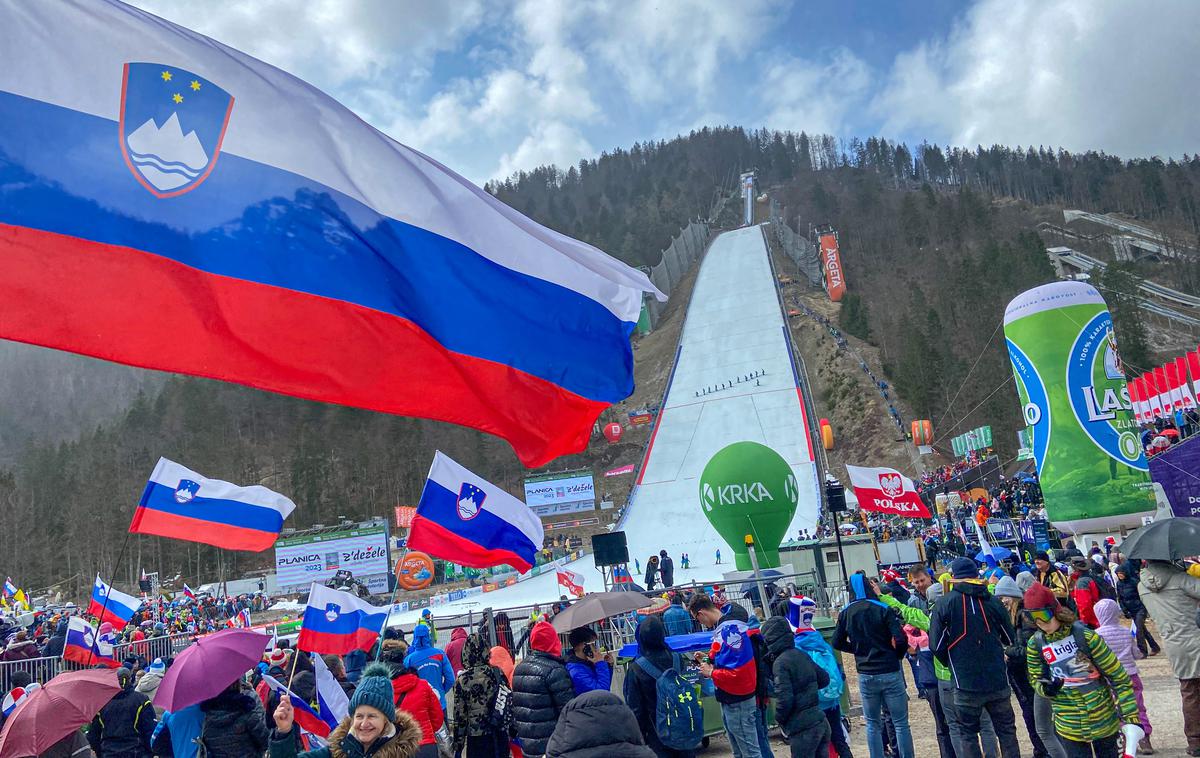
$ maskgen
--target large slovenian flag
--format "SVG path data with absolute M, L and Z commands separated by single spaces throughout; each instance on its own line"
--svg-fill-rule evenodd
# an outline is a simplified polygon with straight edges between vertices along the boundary
M 161 457 L 148 481 L 128 531 L 204 543 L 233 550 L 264 551 L 274 544 L 286 519 L 296 506 L 289 498 L 260 485 L 244 487 L 219 480 L 209 479 L 179 464 Z
M 110 587 L 97 575 L 93 588 L 88 608 L 87 613 L 97 617 L 100 623 L 108 622 L 113 624 L 117 629 L 123 628 L 132 618 L 142 605 L 142 601 L 135 597 Z
M 467 425 L 507 438 L 527 467 L 584 449 L 600 411 L 633 392 L 630 339 L 646 291 L 665 300 L 644 274 L 589 246 L 526 218 L 431 158 L 396 142 L 317 89 L 248 55 L 115 0 L 61 1 L 0 4 L 0 301 L 5 305 L 0 336 L 145 367 L 210 377 L 316 400 Z
M 76 616 L 69 618 L 67 633 L 64 643 L 62 658 L 86 666 L 101 664 L 111 668 L 117 668 L 121 663 L 115 658 L 113 641 L 108 638 L 99 638 L 96 630 L 81 617 Z
M 486 568 L 507 564 L 523 573 L 534 565 L 536 553 L 543 545 L 544 529 L 540 519 L 525 503 L 462 466 L 438 450 L 435 456 L 410 528 L 406 547 L 469 567 Z
M 311 589 L 296 645 L 297 649 L 322 654 L 345 654 L 354 650 L 369 650 L 380 634 L 388 614 L 388 609 L 374 606 L 353 595 L 313 583 Z

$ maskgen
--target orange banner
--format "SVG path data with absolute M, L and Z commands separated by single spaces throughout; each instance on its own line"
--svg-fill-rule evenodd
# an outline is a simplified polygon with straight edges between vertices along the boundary
M 827 292 L 833 302 L 839 302 L 845 293 L 846 288 L 843 268 L 841 263 L 837 237 L 835 233 L 827 233 L 819 236 L 820 251 L 825 278 Z

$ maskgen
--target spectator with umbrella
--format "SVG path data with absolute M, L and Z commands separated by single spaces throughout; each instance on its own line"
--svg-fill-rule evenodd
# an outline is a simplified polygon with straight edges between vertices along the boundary
M 1175 676 L 1180 682 L 1184 727 L 1189 756 L 1200 756 L 1200 636 L 1197 629 L 1197 612 L 1200 607 L 1200 579 L 1190 576 L 1179 563 L 1184 557 L 1200 554 L 1200 518 L 1169 518 L 1157 521 L 1136 531 L 1122 544 L 1121 551 L 1130 558 L 1147 560 L 1147 565 L 1140 571 L 1139 595 L 1159 631 Z

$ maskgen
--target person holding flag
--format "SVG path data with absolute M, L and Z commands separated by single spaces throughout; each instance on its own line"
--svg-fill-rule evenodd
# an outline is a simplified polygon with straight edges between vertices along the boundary
M 367 666 L 348 704 L 348 715 L 329 733 L 328 746 L 300 753 L 292 729 L 298 722 L 295 702 L 289 694 L 283 694 L 273 714 L 275 729 L 270 741 L 270 758 L 332 758 L 346 756 L 373 756 L 377 758 L 415 758 L 422 738 L 422 730 L 413 717 L 395 707 L 389 669 L 386 665 L 374 663 Z

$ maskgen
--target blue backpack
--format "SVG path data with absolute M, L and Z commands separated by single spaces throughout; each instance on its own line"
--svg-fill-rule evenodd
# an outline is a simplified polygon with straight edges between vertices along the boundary
M 699 746 L 703 738 L 703 715 L 701 703 L 693 685 L 683 678 L 680 672 L 681 663 L 678 655 L 673 655 L 672 667 L 664 672 L 644 657 L 637 658 L 634 663 L 656 681 L 656 704 L 655 731 L 664 746 L 676 750 L 692 750 Z

